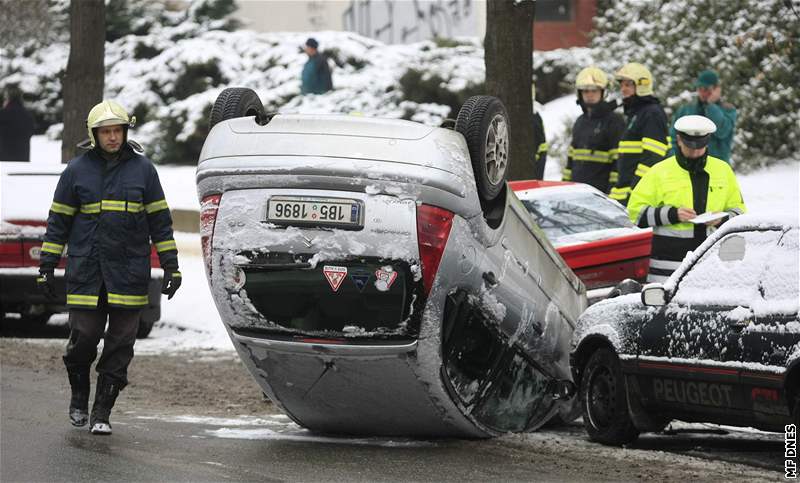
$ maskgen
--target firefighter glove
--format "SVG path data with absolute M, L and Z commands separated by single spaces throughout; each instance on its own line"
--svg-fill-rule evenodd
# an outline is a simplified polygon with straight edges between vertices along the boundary
M 164 277 L 162 284 L 161 293 L 167 295 L 168 295 L 168 300 L 172 298 L 178 289 L 181 285 L 182 278 L 180 272 L 176 270 L 170 271 L 165 270 Z
M 36 280 L 38 290 L 42 294 L 51 299 L 56 297 L 54 279 L 54 270 L 40 270 L 40 273 Z

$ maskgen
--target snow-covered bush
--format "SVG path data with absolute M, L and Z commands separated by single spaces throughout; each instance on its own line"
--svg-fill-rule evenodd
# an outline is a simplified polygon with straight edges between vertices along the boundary
M 536 97 L 539 102 L 548 102 L 569 93 L 574 93 L 574 81 L 578 72 L 585 67 L 595 63 L 595 58 L 590 48 L 572 48 L 570 49 L 559 49 L 548 51 L 535 51 L 533 58 L 534 81 L 536 88 Z
M 628 61 L 643 62 L 654 74 L 656 95 L 664 100 L 670 111 L 694 98 L 694 82 L 699 72 L 709 68 L 718 71 L 723 89 L 723 100 L 732 104 L 738 109 L 738 120 L 732 162 L 738 170 L 752 169 L 772 160 L 795 156 L 800 148 L 800 97 L 798 93 L 800 58 L 800 2 L 793 0 L 794 8 L 784 1 L 718 0 L 619 0 L 609 5 L 595 23 L 596 30 L 591 45 L 593 56 L 610 74 Z
M 126 35 L 106 44 L 105 96 L 117 100 L 137 117 L 137 126 L 131 136 L 146 145 L 147 152 L 159 163 L 195 164 L 207 130 L 208 114 L 217 95 L 226 87 L 240 86 L 252 88 L 258 93 L 267 111 L 318 113 L 359 113 L 364 115 L 409 119 L 435 125 L 456 114 L 452 111 L 484 81 L 483 51 L 476 40 L 465 40 L 439 47 L 432 41 L 408 45 L 389 45 L 348 32 L 321 32 L 315 35 L 333 67 L 334 90 L 323 95 L 300 96 L 300 72 L 308 57 L 299 49 L 307 37 L 307 33 L 275 33 L 261 34 L 249 31 L 211 30 L 189 18 L 176 25 L 150 25 L 142 35 Z M 66 66 L 68 44 L 56 43 L 39 49 L 27 57 L 11 55 L 7 64 L 0 51 L 0 85 L 17 82 L 34 101 L 27 104 L 51 125 L 60 121 L 62 108 L 60 78 Z M 413 89 L 410 72 L 420 72 L 419 81 L 433 79 L 437 85 L 434 94 Z M 405 74 L 407 82 L 402 87 L 400 80 Z
M 165 3 L 146 0 L 107 0 L 110 14 L 106 52 L 105 97 L 115 98 L 135 114 L 139 124 L 133 133 L 157 162 L 194 164 L 207 131 L 208 112 L 220 90 L 233 85 L 254 88 L 268 111 L 319 113 L 358 113 L 371 116 L 403 118 L 434 125 L 456 115 L 459 105 L 470 95 L 481 92 L 485 74 L 482 46 L 477 39 L 439 39 L 407 45 L 390 45 L 349 32 L 322 32 L 314 34 L 333 68 L 334 90 L 323 95 L 300 96 L 300 72 L 307 58 L 300 48 L 308 33 L 256 33 L 248 31 L 227 31 L 233 0 L 194 0 L 185 11 L 169 11 Z M 800 21 L 786 4 L 777 0 L 758 2 L 743 0 L 602 0 L 591 47 L 533 53 L 538 100 L 544 101 L 573 91 L 573 78 L 582 67 L 595 63 L 611 74 L 624 63 L 638 60 L 654 72 L 656 93 L 670 110 L 693 97 L 693 83 L 699 71 L 711 67 L 719 72 L 723 85 L 723 99 L 739 108 L 739 118 L 732 160 L 738 171 L 797 154 L 800 147 L 800 97 L 797 92 L 800 51 Z M 62 111 L 61 82 L 69 51 L 68 38 L 54 34 L 45 42 L 0 46 L 0 88 L 13 82 L 20 85 L 42 131 L 57 133 Z M 66 0 L 50 0 L 54 32 L 62 32 Z

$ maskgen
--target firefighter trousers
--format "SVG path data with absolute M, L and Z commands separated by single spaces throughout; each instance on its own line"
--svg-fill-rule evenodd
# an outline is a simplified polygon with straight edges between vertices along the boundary
M 103 350 L 95 369 L 99 375 L 104 375 L 122 388 L 127 385 L 127 370 L 134 354 L 134 345 L 139 324 L 141 310 L 110 309 L 101 305 L 97 310 L 70 309 L 69 314 L 70 337 L 63 359 L 68 372 L 83 373 L 87 374 L 97 355 L 97 347 L 103 335 L 108 319 L 108 328 L 105 332 Z

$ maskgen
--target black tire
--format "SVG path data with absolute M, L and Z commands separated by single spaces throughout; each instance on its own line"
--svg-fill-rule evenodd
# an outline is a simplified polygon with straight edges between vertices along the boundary
M 482 203 L 486 204 L 498 197 L 504 186 L 507 178 L 509 158 L 509 117 L 503 104 L 498 98 L 490 96 L 473 96 L 468 99 L 460 109 L 457 117 L 455 129 L 464 136 L 468 147 L 479 196 Z
M 252 90 L 248 88 L 236 88 L 225 88 L 218 96 L 211 111 L 209 129 L 213 128 L 216 124 L 222 121 L 236 118 L 254 116 L 256 117 L 256 123 L 266 118 L 264 107 L 256 93 Z
M 640 435 L 629 415 L 624 381 L 619 360 L 614 352 L 606 348 L 600 348 L 593 353 L 583 372 L 580 395 L 582 404 L 584 425 L 591 440 L 608 445 L 622 445 L 633 441 Z
M 155 321 L 147 321 L 143 319 L 140 319 L 136 337 L 139 339 L 143 339 L 148 337 L 154 325 Z
M 46 311 L 42 313 L 32 314 L 28 311 L 21 314 L 21 321 L 26 324 L 37 326 L 42 326 L 46 324 L 54 313 L 50 311 Z

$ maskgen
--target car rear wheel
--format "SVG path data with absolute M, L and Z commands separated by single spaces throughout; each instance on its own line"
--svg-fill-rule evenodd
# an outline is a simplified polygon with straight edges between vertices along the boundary
M 456 130 L 464 136 L 468 147 L 479 196 L 482 203 L 488 203 L 498 197 L 504 186 L 507 178 L 509 158 L 509 120 L 505 107 L 498 98 L 490 96 L 473 96 L 466 101 L 459 111 L 456 122 Z
M 222 121 L 236 118 L 254 116 L 256 117 L 256 122 L 261 122 L 261 120 L 266 118 L 264 107 L 256 93 L 252 90 L 248 88 L 236 88 L 225 88 L 218 96 L 211 111 L 209 128 L 213 128 L 218 123 Z
M 21 320 L 24 323 L 36 326 L 37 325 L 45 325 L 49 320 L 54 313 L 48 311 L 43 313 L 35 314 L 26 314 L 22 315 Z
M 639 432 L 634 425 L 629 416 L 623 377 L 619 360 L 616 354 L 607 348 L 601 348 L 593 353 L 585 369 L 581 384 L 581 395 L 584 425 L 591 440 L 610 445 L 620 445 L 634 441 L 638 436 Z

